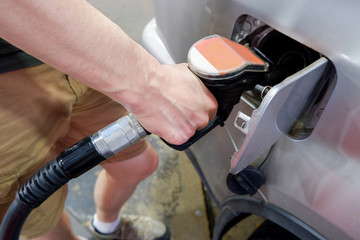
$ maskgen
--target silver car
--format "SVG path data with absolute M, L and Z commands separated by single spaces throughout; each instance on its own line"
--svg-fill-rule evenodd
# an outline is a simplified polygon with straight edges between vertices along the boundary
M 209 35 L 218 34 L 246 46 L 270 64 L 268 80 L 265 85 L 257 85 L 256 89 L 245 92 L 222 127 L 217 127 L 185 151 L 199 173 L 208 192 L 220 210 L 213 231 L 213 239 L 219 239 L 236 222 L 245 218 L 250 214 L 262 216 L 273 224 L 273 228 L 280 227 L 300 239 L 360 239 L 360 66 L 360 13 L 360 1 L 321 1 L 299 0 L 291 1 L 269 0 L 155 0 L 155 17 L 143 31 L 143 46 L 163 64 L 186 62 L 188 50 L 198 40 Z M 285 239 L 285 237 L 271 237 L 270 230 L 264 224 L 252 239 Z

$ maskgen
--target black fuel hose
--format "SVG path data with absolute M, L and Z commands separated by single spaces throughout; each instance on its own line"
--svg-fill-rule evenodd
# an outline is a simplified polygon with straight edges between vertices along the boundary
M 66 150 L 42 168 L 34 175 L 17 191 L 16 196 L 7 211 L 2 221 L 0 229 L 0 240 L 14 240 L 18 239 L 23 225 L 31 211 L 42 203 L 56 191 L 67 183 L 68 181 L 81 175 L 97 165 L 101 162 L 134 143 L 147 135 L 147 133 L 130 113 L 129 114 L 99 131 L 80 141 Z

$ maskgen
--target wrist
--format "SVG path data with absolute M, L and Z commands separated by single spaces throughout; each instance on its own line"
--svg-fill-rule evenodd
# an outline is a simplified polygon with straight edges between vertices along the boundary
M 103 93 L 109 96 L 126 107 L 130 111 L 134 112 L 141 111 L 146 102 L 151 101 L 151 96 L 154 95 L 154 91 L 159 91 L 158 87 L 163 77 L 163 68 L 157 60 L 153 57 L 138 44 L 134 43 L 131 47 L 127 49 L 127 53 L 125 57 L 119 59 L 125 59 L 116 63 L 114 69 L 114 73 L 109 81 L 110 85 L 105 89 L 102 90 Z

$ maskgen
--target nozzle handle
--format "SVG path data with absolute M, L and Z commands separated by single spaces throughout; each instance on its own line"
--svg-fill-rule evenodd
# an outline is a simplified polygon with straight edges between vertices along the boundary
M 233 108 L 240 100 L 241 95 L 245 91 L 251 90 L 265 79 L 265 74 L 268 70 L 268 64 L 256 55 L 247 47 L 237 43 L 218 35 L 212 35 L 199 40 L 189 49 L 188 56 L 188 63 L 190 71 L 201 80 L 214 96 L 218 103 L 218 108 L 216 116 L 205 128 L 198 131 L 186 142 L 180 145 L 176 145 L 170 144 L 163 140 L 168 146 L 178 150 L 185 150 L 218 125 L 223 126 L 225 121 L 229 116 Z

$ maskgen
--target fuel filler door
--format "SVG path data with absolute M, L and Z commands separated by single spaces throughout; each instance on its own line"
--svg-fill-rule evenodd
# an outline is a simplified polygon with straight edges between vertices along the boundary
M 288 134 L 301 114 L 311 101 L 317 96 L 315 89 L 319 88 L 319 85 L 323 85 L 324 80 L 325 73 L 328 69 L 329 62 L 326 58 L 322 57 L 309 66 L 290 76 L 283 81 L 268 89 L 259 107 L 252 112 L 251 117 L 239 111 L 234 122 L 234 126 L 246 135 L 245 139 L 238 151 L 234 153 L 231 159 L 231 166 L 230 173 L 237 174 L 251 163 L 274 144 L 282 137 Z

